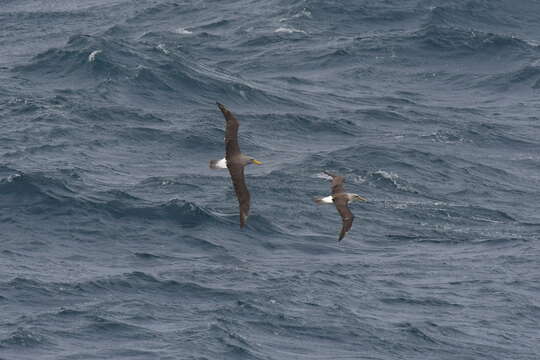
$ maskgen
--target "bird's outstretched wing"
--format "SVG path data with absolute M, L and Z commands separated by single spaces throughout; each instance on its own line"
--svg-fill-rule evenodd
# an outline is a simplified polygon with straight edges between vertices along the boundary
M 240 154 L 240 150 L 238 142 L 238 134 L 239 122 L 234 116 L 223 104 L 217 103 L 218 106 L 224 116 L 226 121 L 225 138 L 225 145 L 226 159 L 230 159 Z
M 349 230 L 352 228 L 352 224 L 354 219 L 354 216 L 348 207 L 348 197 L 344 194 L 336 196 L 333 197 L 335 206 L 342 218 L 342 228 L 339 237 L 338 241 L 341 241 Z
M 250 208 L 250 194 L 245 183 L 244 176 L 244 166 L 234 163 L 229 163 L 228 167 L 237 197 L 238 199 L 240 211 L 240 228 L 244 227 L 246 223 Z
M 326 171 L 324 171 L 324 173 L 332 177 L 332 195 L 337 194 L 343 193 L 344 191 L 344 186 L 343 188 L 344 181 L 344 177 L 335 175 Z

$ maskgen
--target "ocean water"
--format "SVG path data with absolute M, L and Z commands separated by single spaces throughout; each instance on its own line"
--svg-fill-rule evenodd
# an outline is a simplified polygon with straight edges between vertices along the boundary
M 540 359 L 540 5 L 539 1 L 481 0 L 291 0 L 177 1 L 167 0 L 0 0 L 0 359 L 408 359 Z M 247 228 L 238 227 L 238 205 L 227 171 L 210 171 L 207 161 L 223 157 L 224 120 L 214 102 L 219 101 L 231 109 L 240 121 L 241 150 L 265 163 L 245 170 L 252 201 Z M 333 206 L 316 206 L 312 198 L 330 194 L 330 184 L 323 169 L 346 176 L 346 190 L 366 196 L 370 202 L 351 204 L 356 220 L 345 240 L 337 242 L 341 219 Z

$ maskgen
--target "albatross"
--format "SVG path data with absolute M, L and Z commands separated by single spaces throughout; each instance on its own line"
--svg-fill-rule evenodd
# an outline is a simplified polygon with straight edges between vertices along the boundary
M 354 193 L 346 193 L 344 190 L 343 184 L 345 180 L 343 176 L 338 176 L 328 172 L 324 171 L 324 173 L 332 178 L 332 195 L 329 196 L 316 198 L 315 201 L 318 204 L 334 204 L 338 212 L 342 218 L 342 227 L 338 240 L 340 242 L 351 228 L 354 218 L 354 216 L 348 207 L 348 203 L 354 201 L 368 201 L 363 197 Z
M 250 194 L 247 188 L 244 177 L 244 166 L 251 164 L 255 164 L 259 165 L 263 163 L 251 157 L 242 154 L 238 142 L 238 134 L 239 122 L 234 116 L 224 105 L 217 103 L 217 105 L 223 114 L 226 120 L 225 141 L 225 158 L 218 160 L 211 160 L 209 165 L 211 169 L 228 169 L 231 177 L 239 204 L 240 212 L 240 227 L 243 228 L 246 223 L 250 208 Z

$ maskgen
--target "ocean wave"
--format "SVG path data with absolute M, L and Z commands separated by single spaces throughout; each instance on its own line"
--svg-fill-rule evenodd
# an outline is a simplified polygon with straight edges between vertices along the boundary
M 116 338 L 120 338 L 124 337 L 131 340 L 138 339 L 138 338 L 145 339 L 151 338 L 156 336 L 154 332 L 145 328 L 146 327 L 139 326 L 123 321 L 102 316 L 89 314 L 83 317 L 85 325 L 78 331 L 87 332 L 93 336 L 104 337 L 114 336 Z
M 417 8 L 409 6 L 398 7 L 391 2 L 359 2 L 351 0 L 342 1 L 306 0 L 306 1 L 296 1 L 296 13 L 303 17 L 317 21 L 327 23 L 331 19 L 336 17 L 340 19 L 342 23 L 350 27 L 355 25 L 367 23 L 378 26 L 387 22 L 397 22 L 410 20 L 417 16 L 420 12 Z
M 271 220 L 268 218 L 259 214 L 253 214 L 249 216 L 249 220 L 247 226 L 253 229 L 258 233 L 263 234 L 280 234 L 287 235 L 288 233 L 287 231 L 281 228 Z M 264 245 L 268 247 L 268 246 L 272 247 L 272 242 L 264 242 Z
M 306 31 L 298 29 L 291 27 L 280 27 L 273 31 L 276 33 L 290 33 L 288 34 L 295 33 L 302 33 L 306 34 Z
M 155 44 L 149 45 L 129 42 L 104 36 L 77 35 L 70 38 L 65 47 L 48 50 L 35 56 L 29 64 L 15 67 L 14 72 L 30 76 L 38 83 L 56 81 L 63 84 L 69 83 L 69 88 L 78 89 L 92 85 L 100 88 L 103 93 L 113 91 L 138 96 L 147 100 L 154 98 L 163 100 L 163 96 L 177 99 L 179 93 L 186 101 L 196 103 L 207 103 L 209 98 L 232 103 L 249 101 L 253 102 L 289 105 L 294 105 L 296 101 L 283 97 L 269 89 L 263 89 L 238 77 L 204 66 L 178 51 L 171 51 L 167 54 L 161 52 L 161 56 L 151 58 L 149 52 L 154 52 Z
M 98 294 L 104 292 L 138 293 L 150 291 L 157 292 L 163 295 L 177 294 L 186 297 L 208 297 L 235 298 L 245 291 L 211 287 L 188 281 L 179 281 L 159 278 L 151 274 L 139 271 L 134 271 L 127 273 L 73 282 L 54 282 L 40 281 L 24 278 L 15 278 L 6 282 L 0 282 L 0 289 L 7 289 L 6 293 L 9 300 L 13 300 L 20 297 L 29 296 L 36 302 L 53 299 L 58 296 L 64 297 L 74 297 Z
M 8 303 L 19 302 L 22 304 L 33 306 L 38 305 L 44 301 L 53 301 L 57 295 L 66 295 L 61 286 L 57 287 L 53 284 L 43 281 L 36 280 L 24 277 L 16 277 L 7 281 L 0 281 L 0 289 L 5 296 L 5 298 Z
M 85 213 L 104 214 L 118 218 L 136 218 L 150 221 L 154 220 L 171 221 L 186 227 L 192 227 L 200 225 L 209 221 L 219 223 L 229 223 L 229 220 L 189 201 L 174 199 L 163 202 L 148 202 L 122 191 L 107 191 L 93 194 L 81 193 L 78 188 L 73 187 L 65 182 L 39 173 L 26 174 L 20 173 L 0 180 L 0 195 L 5 203 L 12 203 L 17 207 L 25 206 L 23 211 L 29 211 L 35 214 L 65 214 L 67 210 Z
M 472 29 L 463 29 L 452 27 L 441 26 L 438 24 L 427 24 L 417 31 L 413 33 L 411 39 L 417 41 L 422 48 L 426 50 L 434 51 L 446 57 L 451 55 L 447 52 L 452 52 L 452 56 L 465 55 L 474 55 L 502 53 L 512 52 L 512 56 L 516 56 L 532 50 L 536 51 L 536 47 L 532 46 L 525 41 L 515 37 L 501 34 L 492 33 L 488 33 Z
M 474 82 L 476 87 L 493 89 L 499 92 L 502 91 L 519 90 L 520 86 L 529 89 L 540 89 L 540 63 L 536 61 L 511 71 L 507 71 L 491 75 L 482 76 Z M 540 59 L 540 53 L 538 55 Z
M 57 204 L 67 199 L 76 197 L 76 191 L 72 189 L 64 182 L 54 178 L 49 177 L 42 173 L 36 173 L 28 174 L 20 172 L 11 173 L 7 178 L 0 179 L 0 197 L 2 194 L 5 202 L 13 201 L 13 204 L 23 204 L 26 202 L 51 202 L 51 204 Z
M 281 27 L 276 29 L 272 32 L 265 32 L 250 34 L 249 39 L 241 41 L 238 45 L 243 48 L 250 49 L 267 47 L 273 45 L 284 42 L 296 42 L 305 39 L 308 35 L 306 32 L 295 29 L 291 29 Z
M 418 67 L 431 72 L 449 69 L 446 62 L 451 59 L 458 64 L 467 65 L 465 73 L 469 73 L 473 70 L 486 70 L 486 67 L 478 67 L 478 60 L 484 65 L 488 64 L 493 68 L 505 66 L 512 61 L 519 61 L 526 57 L 537 57 L 540 52 L 540 48 L 530 41 L 504 33 L 484 31 L 472 28 L 464 28 L 442 25 L 436 22 L 432 23 L 428 21 L 413 29 L 397 31 L 371 32 L 358 36 L 346 38 L 342 41 L 320 49 L 317 53 L 312 55 L 310 60 L 319 59 L 319 64 L 323 60 L 326 65 L 338 66 L 353 65 L 352 60 L 361 57 L 365 59 L 362 66 L 356 66 L 356 71 L 364 70 L 360 78 L 364 78 L 374 72 L 380 78 L 385 74 L 370 66 L 382 63 L 398 66 L 403 70 Z M 423 60 L 427 56 L 431 57 L 427 67 Z M 455 69 L 450 68 L 450 76 L 456 75 Z M 441 60 L 446 65 L 441 68 Z
M 128 273 L 77 283 L 64 283 L 63 286 L 71 288 L 74 291 L 92 294 L 104 291 L 117 291 L 138 293 L 142 291 L 158 291 L 162 294 L 176 294 L 176 296 L 203 298 L 207 297 L 234 298 L 238 295 L 237 291 L 224 288 L 215 288 L 188 281 L 187 282 L 157 278 L 156 276 L 143 272 L 137 271 Z
M 189 149 L 193 151 L 197 151 L 197 149 L 217 148 L 222 146 L 223 142 L 223 133 L 215 127 L 208 129 L 209 130 L 197 128 L 193 130 L 186 130 L 180 131 L 169 129 L 165 129 L 149 127 L 128 127 L 118 131 L 119 136 L 128 141 L 140 144 L 147 142 L 152 143 L 159 142 L 163 144 L 168 143 L 173 144 L 184 149 Z
M 154 220 L 169 221 L 180 224 L 184 227 L 193 227 L 201 225 L 207 222 L 224 223 L 230 221 L 188 201 L 174 199 L 164 203 L 152 205 L 129 205 L 117 200 L 112 200 L 101 204 L 89 203 L 92 208 L 96 207 L 101 210 L 106 212 L 117 218 L 124 218 L 122 217 L 143 219 L 149 221 Z
M 350 120 L 342 118 L 330 121 L 326 118 L 307 114 L 291 113 L 269 113 L 261 115 L 254 115 L 250 117 L 256 122 L 255 126 L 264 127 L 265 131 L 272 130 L 279 131 L 286 128 L 290 132 L 299 135 L 303 135 L 317 133 L 332 133 L 350 136 L 360 132 L 360 128 Z
M 47 9 L 40 8 L 40 11 L 25 11 L 24 7 L 18 10 L 17 9 L 2 11 L 1 16 L 8 17 L 18 22 L 31 22 L 48 21 L 52 18 L 72 21 L 83 20 L 88 17 L 88 11 L 81 6 L 70 9 L 62 8 L 64 9 L 55 10 L 51 7 Z M 5 2 L 11 2 L 9 0 Z
M 194 27 L 196 29 L 201 29 L 206 30 L 222 28 L 222 27 L 230 25 L 235 22 L 228 19 L 213 19 L 209 21 L 199 24 Z
M 389 172 L 382 170 L 376 170 L 368 175 L 372 178 L 371 182 L 375 184 L 382 183 L 387 184 L 393 187 L 398 190 L 407 192 L 418 193 L 419 191 L 414 189 L 414 188 L 401 179 L 397 173 Z
M 174 32 L 181 35 L 189 35 L 193 34 L 193 31 L 191 31 L 181 27 L 180 27 L 178 28 L 177 28 Z
M 93 53 L 92 51 L 88 57 L 88 61 L 91 62 L 95 62 L 96 57 L 100 52 L 101 54 L 102 50 L 94 50 Z
M 32 76 L 37 81 L 64 81 L 70 78 L 78 81 L 70 84 L 72 88 L 83 87 L 100 82 L 112 77 L 128 76 L 129 72 L 127 67 L 121 65 L 116 59 L 117 57 L 129 59 L 130 50 L 121 51 L 126 45 L 118 41 L 107 40 L 96 36 L 76 35 L 70 38 L 65 47 L 50 49 L 35 56 L 29 64 L 18 66 L 13 69 L 14 72 Z
M 171 121 L 157 113 L 138 108 L 116 105 L 113 104 L 101 105 L 96 104 L 90 105 L 82 103 L 74 105 L 71 109 L 72 112 L 77 115 L 80 120 L 93 125 L 102 125 L 106 124 L 110 127 L 115 126 L 125 127 L 126 119 L 129 119 L 129 123 L 131 127 L 140 126 L 149 126 L 166 125 L 171 124 Z
M 462 143 L 470 141 L 465 139 L 461 133 L 457 130 L 448 130 L 440 129 L 438 130 L 426 135 L 422 135 L 422 138 L 429 139 L 434 142 L 437 142 L 447 144 L 453 144 Z
M 378 122 L 382 121 L 395 122 L 403 122 L 408 123 L 414 120 L 401 113 L 397 111 L 387 110 L 382 110 L 378 108 L 369 108 L 365 109 L 354 110 L 354 113 L 360 115 L 366 119 L 370 121 L 374 121 Z
M 160 255 L 144 252 L 135 252 L 133 255 L 138 258 L 140 259 L 147 260 L 155 260 L 164 259 L 168 259 L 171 257 L 167 256 Z
M 197 11 L 199 8 L 196 3 L 172 3 L 168 2 L 162 3 L 156 2 L 158 3 L 153 3 L 146 6 L 129 17 L 125 22 L 130 25 L 133 24 L 138 25 L 151 23 L 150 24 L 158 22 L 161 20 L 165 20 L 173 18 L 177 15 L 190 14 Z
M 433 204 L 425 203 L 418 204 L 410 203 L 403 206 L 398 205 L 396 208 L 404 211 L 414 218 L 437 220 L 441 224 L 452 224 L 457 227 L 468 224 L 471 225 L 479 225 L 483 223 L 496 224 L 510 224 L 516 222 L 516 219 L 503 210 L 482 206 L 464 205 L 452 203 L 452 204 L 438 202 Z
M 454 2 L 450 4 L 442 4 L 430 8 L 429 17 L 430 23 L 448 26 L 458 26 L 464 28 L 480 27 L 486 29 L 507 28 L 511 29 L 518 25 L 515 19 L 504 10 L 504 6 L 497 6 L 493 3 L 484 1 L 469 1 L 467 2 Z
M 224 347 L 223 352 L 227 357 L 236 358 L 248 358 L 258 360 L 264 359 L 264 357 L 258 356 L 258 352 L 254 343 L 253 344 L 244 336 L 232 329 L 232 326 L 228 325 L 230 321 L 223 319 L 217 319 L 217 321 L 212 323 L 208 330 L 216 340 Z
M 439 343 L 439 341 L 433 336 L 424 331 L 418 327 L 413 325 L 413 324 L 407 322 L 403 322 L 398 324 L 398 328 L 416 340 L 421 340 L 428 343 L 435 344 Z
M 426 306 L 445 307 L 464 307 L 463 305 L 449 302 L 445 300 L 438 298 L 434 297 L 430 298 L 416 298 L 400 296 L 400 297 L 385 298 L 381 298 L 380 301 L 387 304 L 399 306 L 402 305 Z
M 44 336 L 34 331 L 20 327 L 18 329 L 11 333 L 5 338 L 0 338 L 0 348 L 6 346 L 13 347 L 13 346 L 26 348 L 30 348 L 39 346 L 50 343 L 48 339 Z

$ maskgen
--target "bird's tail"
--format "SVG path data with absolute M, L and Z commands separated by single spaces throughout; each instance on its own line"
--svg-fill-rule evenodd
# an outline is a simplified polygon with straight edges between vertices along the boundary
M 209 165 L 210 169 L 219 169 L 218 165 L 217 164 L 219 160 L 210 160 Z
M 324 203 L 323 198 L 324 197 L 318 197 L 314 198 L 315 203 L 319 204 L 323 204 Z

